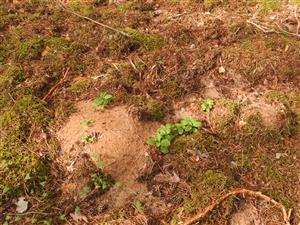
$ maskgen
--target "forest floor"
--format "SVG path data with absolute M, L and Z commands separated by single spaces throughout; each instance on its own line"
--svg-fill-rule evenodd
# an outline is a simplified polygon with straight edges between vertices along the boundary
M 244 194 L 233 195 L 218 204 L 201 219 L 197 224 L 263 225 L 300 224 L 300 130 L 299 126 L 300 106 L 300 0 L 135 0 L 130 1 L 82 0 L 46 1 L 42 0 L 1 0 L 0 5 L 0 224 L 124 224 L 139 225 L 182 224 L 231 191 L 245 189 L 264 194 L 280 204 L 288 213 L 288 222 L 274 202 Z M 160 141 L 157 149 L 148 140 L 154 137 Z

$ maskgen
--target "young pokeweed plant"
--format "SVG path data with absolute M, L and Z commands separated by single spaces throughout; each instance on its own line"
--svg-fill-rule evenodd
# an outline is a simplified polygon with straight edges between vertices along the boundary
M 93 105 L 96 110 L 102 110 L 107 106 L 111 104 L 113 100 L 113 96 L 109 94 L 106 92 L 101 92 L 97 98 L 93 101 Z
M 201 109 L 206 112 L 208 112 L 212 110 L 214 106 L 215 102 L 213 99 L 209 99 L 207 100 L 201 104 Z
M 198 119 L 192 118 L 185 118 L 178 123 L 172 124 L 167 124 L 160 127 L 157 131 L 155 135 L 155 137 L 151 138 L 147 141 L 148 144 L 153 145 L 158 148 L 161 152 L 161 153 L 166 154 L 169 152 L 169 147 L 171 144 L 172 140 L 178 136 L 185 135 L 183 134 L 193 133 L 197 131 L 198 129 L 202 127 L 202 123 L 197 120 Z

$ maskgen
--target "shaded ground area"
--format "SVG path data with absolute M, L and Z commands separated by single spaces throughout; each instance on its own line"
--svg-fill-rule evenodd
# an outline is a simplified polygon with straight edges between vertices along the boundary
M 153 1 L 117 1 L 79 0 L 57 1 L 27 0 L 25 1 L 0 1 L 0 220 L 4 224 L 178 224 L 202 210 L 227 192 L 236 188 L 244 188 L 262 192 L 292 210 L 290 221 L 292 225 L 300 223 L 300 167 L 299 122 L 300 102 L 299 89 L 300 80 L 299 1 L 264 0 L 242 1 L 229 0 Z M 248 224 L 284 224 L 281 212 L 268 203 L 254 198 L 240 195 L 227 199 L 198 223 L 243 225 Z M 193 117 L 203 124 L 195 133 L 187 133 L 172 140 L 168 154 L 163 154 L 156 148 L 147 144 L 148 137 L 153 137 L 158 127 L 168 123 L 174 124 L 187 117 Z

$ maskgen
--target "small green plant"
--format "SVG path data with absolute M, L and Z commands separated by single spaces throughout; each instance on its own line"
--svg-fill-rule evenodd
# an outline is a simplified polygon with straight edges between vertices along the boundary
M 92 125 L 94 122 L 95 124 L 95 120 L 88 119 L 84 119 L 86 120 L 81 121 L 81 125 L 86 129 Z
M 43 224 L 46 225 L 51 225 L 52 224 L 52 220 L 50 217 L 49 219 L 43 220 Z
M 100 170 L 92 174 L 91 175 L 91 180 L 93 181 L 95 188 L 97 188 L 103 191 L 107 191 L 111 186 L 112 183 L 110 179 L 101 172 L 101 170 Z
M 105 163 L 100 157 L 97 153 L 93 153 L 91 156 L 92 161 L 94 162 L 97 168 L 102 170 L 104 168 L 105 164 Z
M 93 105 L 96 110 L 101 110 L 105 108 L 107 106 L 111 104 L 113 100 L 113 96 L 109 94 L 106 92 L 101 92 L 98 97 L 94 100 Z
M 80 139 L 81 141 L 84 145 L 94 143 L 95 141 L 95 137 L 92 135 L 88 134 L 85 134 L 81 135 Z
M 144 208 L 144 204 L 141 200 L 137 199 L 135 202 L 135 208 L 138 210 L 136 211 L 143 212 Z
M 155 137 L 148 140 L 148 144 L 156 146 L 163 154 L 167 154 L 169 151 L 169 147 L 171 144 L 172 140 L 178 136 L 190 133 L 193 133 L 197 131 L 197 129 L 202 127 L 202 126 L 201 122 L 200 122 L 194 118 L 186 118 L 175 124 L 167 124 L 163 126 L 160 127 L 157 131 Z
M 64 214 L 60 214 L 59 216 L 59 220 L 64 221 L 66 220 L 66 215 Z
M 76 206 L 74 211 L 76 215 L 77 214 L 80 214 L 81 212 L 81 208 L 78 206 Z
M 215 102 L 214 100 L 210 99 L 207 100 L 201 104 L 201 109 L 206 112 L 208 112 L 212 110 L 214 106 Z
M 85 186 L 81 189 L 80 194 L 80 198 L 82 199 L 86 198 L 91 191 L 91 188 L 89 186 Z

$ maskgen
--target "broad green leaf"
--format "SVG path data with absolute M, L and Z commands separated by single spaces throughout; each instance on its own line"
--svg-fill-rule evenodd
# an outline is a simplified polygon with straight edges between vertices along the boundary
M 166 139 L 165 139 L 161 141 L 161 147 L 166 147 L 170 146 L 171 142 L 170 144 L 170 140 Z
M 148 139 L 147 143 L 150 145 L 155 145 L 156 144 L 156 140 L 153 138 L 149 138 L 151 139 Z
M 163 154 L 167 154 L 169 152 L 168 147 L 164 147 L 162 146 L 161 145 L 160 150 Z

